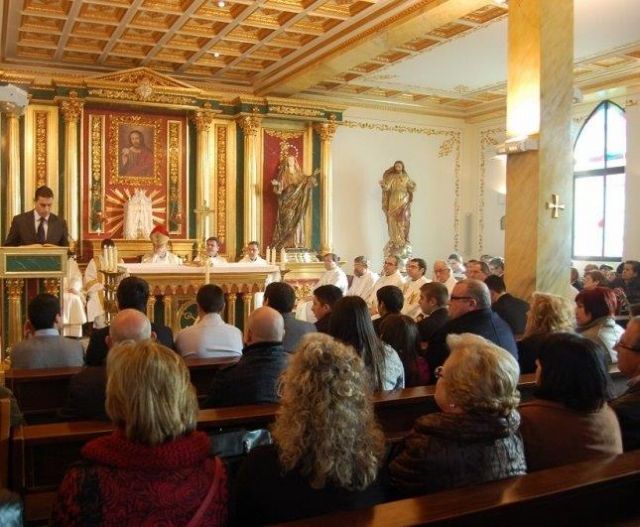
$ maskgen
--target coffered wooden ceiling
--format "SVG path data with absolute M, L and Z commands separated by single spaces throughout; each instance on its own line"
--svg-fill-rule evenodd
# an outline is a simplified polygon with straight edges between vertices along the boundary
M 480 115 L 504 107 L 504 81 L 477 89 L 434 90 L 426 86 L 413 86 L 409 80 L 400 88 L 389 88 L 385 80 L 384 70 L 476 31 L 507 16 L 509 7 L 493 0 L 240 0 L 220 2 L 216 0 L 4 0 L 0 70 L 16 69 L 82 76 L 144 66 L 204 88 L 229 92 L 304 98 L 327 98 L 341 102 L 392 106 L 454 116 Z M 640 46 L 576 65 L 576 74 L 584 79 L 583 85 L 598 81 L 598 87 L 617 78 L 637 78 L 640 62 Z

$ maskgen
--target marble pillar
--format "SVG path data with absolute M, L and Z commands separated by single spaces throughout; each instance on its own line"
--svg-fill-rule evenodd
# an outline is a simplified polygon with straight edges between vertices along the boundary
M 243 246 L 254 240 L 259 241 L 259 218 L 258 212 L 259 170 L 259 143 L 261 120 L 260 115 L 245 115 L 238 118 L 238 123 L 243 132 L 244 140 L 244 213 Z
M 509 155 L 507 161 L 506 229 L 505 252 L 507 289 L 516 296 L 526 299 L 536 290 L 563 295 L 567 293 L 571 255 L 571 232 L 573 173 L 571 130 L 571 117 L 573 84 L 573 0 L 530 0 L 509 3 L 507 110 L 507 139 L 525 136 L 538 140 L 538 149 Z M 564 209 L 547 208 L 554 202 L 553 194 Z

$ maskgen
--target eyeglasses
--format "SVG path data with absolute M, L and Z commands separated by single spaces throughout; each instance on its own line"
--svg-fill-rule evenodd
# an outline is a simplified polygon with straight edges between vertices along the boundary
M 474 300 L 474 298 L 469 296 L 456 296 L 452 295 L 450 298 L 450 300 L 454 301 L 455 300 Z
M 443 366 L 438 366 L 440 367 L 435 368 L 434 373 L 435 378 L 438 379 L 444 378 L 444 373 Z
M 384 265 L 394 266 L 397 266 L 397 264 L 393 262 L 386 261 L 385 260 Z

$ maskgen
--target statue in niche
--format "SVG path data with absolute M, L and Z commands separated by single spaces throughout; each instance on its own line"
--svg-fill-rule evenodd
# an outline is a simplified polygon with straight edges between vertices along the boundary
M 278 249 L 285 247 L 305 247 L 307 242 L 305 238 L 304 217 L 310 202 L 312 189 L 316 184 L 317 170 L 311 175 L 304 175 L 294 152 L 294 147 L 289 147 L 282 156 L 277 175 L 272 181 L 273 189 L 278 198 L 278 207 L 275 232 L 273 236 L 272 245 Z
M 152 201 L 143 190 L 137 189 L 134 193 L 124 205 L 124 239 L 148 239 L 153 227 Z
M 385 171 L 382 179 L 379 183 L 382 189 L 382 208 L 386 217 L 389 239 L 384 249 L 385 255 L 396 255 L 404 259 L 408 258 L 411 254 L 412 250 L 409 240 L 411 213 L 411 205 L 416 185 L 409 177 L 402 161 L 396 161 L 393 166 Z

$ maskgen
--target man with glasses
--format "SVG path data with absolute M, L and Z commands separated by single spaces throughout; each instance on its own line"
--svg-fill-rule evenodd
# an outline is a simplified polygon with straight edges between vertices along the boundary
M 359 296 L 367 302 L 373 293 L 375 284 L 379 278 L 378 274 L 373 272 L 369 268 L 369 260 L 364 256 L 359 256 L 354 259 L 353 268 L 354 274 L 351 286 L 345 296 Z
M 408 279 L 405 283 L 403 289 L 404 301 L 402 309 L 402 314 L 406 315 L 416 320 L 418 316 L 421 312 L 419 303 L 420 295 L 420 290 L 422 286 L 430 281 L 424 276 L 427 269 L 427 265 L 424 259 L 420 258 L 412 258 L 407 265 L 407 269 Z
M 384 260 L 383 273 L 375 284 L 374 289 L 369 302 L 372 306 L 372 313 L 377 314 L 377 300 L 376 295 L 378 290 L 383 287 L 391 285 L 403 289 L 404 279 L 399 270 L 399 264 L 400 262 L 398 257 L 394 255 L 388 255 Z
M 619 397 L 610 403 L 616 413 L 621 427 L 624 452 L 640 448 L 640 317 L 635 317 L 629 321 L 626 329 L 614 347 L 618 354 L 618 366 L 622 374 L 629 379 L 627 390 Z
M 434 281 L 441 283 L 446 286 L 449 295 L 451 294 L 454 288 L 458 281 L 455 276 L 450 265 L 446 262 L 442 260 L 436 260 L 434 264 L 433 273 L 434 277 Z
M 446 343 L 446 337 L 450 334 L 470 333 L 482 336 L 510 353 L 517 359 L 517 346 L 512 332 L 507 323 L 491 310 L 491 297 L 487 287 L 482 281 L 471 279 L 466 279 L 457 283 L 450 298 L 449 313 L 449 319 L 433 337 L 427 349 L 426 358 L 432 373 L 431 379 L 435 379 L 434 369 L 443 364 L 450 353 Z

